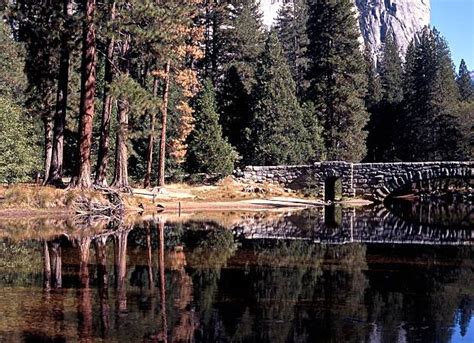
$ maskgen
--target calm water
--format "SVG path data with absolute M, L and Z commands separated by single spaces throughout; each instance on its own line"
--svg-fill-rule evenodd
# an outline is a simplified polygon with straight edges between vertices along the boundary
M 98 341 L 157 342 L 474 342 L 474 234 L 472 206 L 447 204 L 419 204 L 405 203 L 373 208 L 320 208 L 291 213 L 223 213 L 171 218 L 147 216 L 133 223 L 110 224 L 106 227 L 75 218 L 65 223 L 52 220 L 0 223 L 0 342 L 94 342 Z

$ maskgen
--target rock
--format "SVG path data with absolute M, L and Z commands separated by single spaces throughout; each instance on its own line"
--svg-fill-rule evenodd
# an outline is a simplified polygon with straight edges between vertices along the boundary
M 430 24 L 430 17 L 431 11 L 430 0 L 354 0 L 356 4 L 360 17 L 360 27 L 362 35 L 376 57 L 380 55 L 387 32 L 393 32 L 395 39 L 398 44 L 403 55 L 414 36 L 417 31 Z M 274 23 L 279 9 L 283 4 L 288 2 L 288 0 L 261 0 L 260 5 L 263 15 L 263 22 L 268 28 Z

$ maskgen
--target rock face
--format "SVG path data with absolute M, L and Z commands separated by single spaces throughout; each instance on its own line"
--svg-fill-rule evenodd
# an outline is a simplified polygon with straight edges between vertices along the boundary
M 393 33 L 403 55 L 416 32 L 425 26 L 430 24 L 430 0 L 354 0 L 357 6 L 359 16 L 361 33 L 373 52 L 375 56 L 379 56 L 387 33 Z M 292 0 L 261 0 L 261 7 L 264 17 L 264 25 L 271 26 L 277 15 L 279 8 L 284 4 Z
M 378 56 L 384 41 L 387 34 L 393 33 L 394 37 L 400 48 L 402 54 L 404 54 L 410 42 L 417 31 L 430 24 L 430 0 L 355 0 L 360 14 L 360 21 L 361 31 L 365 39 L 369 44 L 374 54 Z

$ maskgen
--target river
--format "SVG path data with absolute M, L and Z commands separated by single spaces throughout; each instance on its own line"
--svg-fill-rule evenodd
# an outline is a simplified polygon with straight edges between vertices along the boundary
M 146 215 L 136 220 L 117 223 L 93 223 L 84 218 L 62 221 L 49 218 L 36 221 L 16 220 L 0 224 L 0 342 L 246 342 L 474 342 L 474 243 L 473 206 L 468 204 L 399 202 L 384 206 L 356 208 L 333 206 L 291 212 L 277 211 L 254 213 L 224 212 L 177 216 Z

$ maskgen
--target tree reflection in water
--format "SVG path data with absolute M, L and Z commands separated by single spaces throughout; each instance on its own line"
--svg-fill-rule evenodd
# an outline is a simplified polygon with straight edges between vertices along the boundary
M 167 223 L 161 218 L 150 218 L 135 226 L 110 227 L 107 231 L 92 234 L 56 236 L 38 241 L 13 242 L 4 239 L 4 246 L 16 256 L 15 262 L 0 256 L 1 279 L 0 308 L 4 314 L 0 323 L 0 340 L 78 340 L 89 343 L 100 338 L 105 341 L 186 342 L 247 341 L 270 342 L 307 341 L 336 342 L 371 342 L 426 341 L 449 342 L 455 331 L 463 335 L 473 334 L 469 326 L 474 308 L 474 250 L 472 246 L 449 246 L 359 243 L 341 244 L 339 228 L 324 227 L 323 210 L 274 217 L 264 226 L 261 219 L 238 224 L 234 231 L 211 222 Z M 347 212 L 353 214 L 352 224 L 365 223 L 364 230 L 374 223 L 381 226 L 382 220 L 351 209 L 342 211 L 341 225 L 346 225 Z M 255 233 L 269 226 L 273 227 L 271 233 L 286 232 L 285 239 L 269 239 Z M 335 240 L 314 244 L 315 237 L 322 232 Z M 242 235 L 242 228 L 254 222 L 253 237 Z M 33 255 L 38 262 L 38 255 L 43 257 L 37 264 L 29 262 Z M 115 280 L 115 287 L 110 289 L 111 280 Z M 95 258 L 90 258 L 91 248 Z M 35 289 L 45 289 L 40 294 Z

